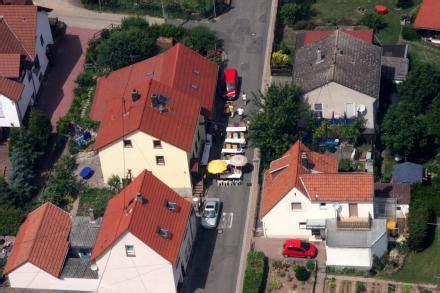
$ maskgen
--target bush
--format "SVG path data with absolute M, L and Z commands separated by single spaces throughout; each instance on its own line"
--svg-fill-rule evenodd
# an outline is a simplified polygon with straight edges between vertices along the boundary
M 8 208 L 0 208 L 0 235 L 16 235 L 20 226 L 21 222 L 23 218 L 23 214 L 21 210 L 20 209 Z
M 358 293 L 365 292 L 366 290 L 365 283 L 358 281 L 356 283 L 356 293 Z
M 120 191 L 122 187 L 122 183 L 121 178 L 117 175 L 114 174 L 108 179 L 107 184 L 109 185 L 113 192 L 118 192 Z
M 429 222 L 434 221 L 435 216 L 431 208 L 428 204 L 422 203 L 415 203 L 411 202 L 410 207 L 408 218 L 408 224 L 409 236 L 407 241 L 408 247 L 412 250 L 417 251 L 421 251 L 428 247 L 431 243 L 433 238 L 434 231 L 432 231 L 432 225 L 428 225 Z
M 103 216 L 108 202 L 114 195 L 114 191 L 108 188 L 87 188 L 81 192 L 80 196 L 78 212 L 79 215 L 87 216 L 90 208 L 92 208 L 96 217 L 100 217 Z
M 413 4 L 412 0 L 398 0 L 396 5 L 397 7 L 405 9 L 411 7 Z
M 291 50 L 290 49 L 285 43 L 286 42 L 281 42 L 280 46 L 280 50 L 282 54 L 290 55 L 291 54 Z
M 280 50 L 272 53 L 272 57 L 271 60 L 273 65 L 285 65 L 289 64 L 290 60 L 289 61 L 289 56 L 286 54 L 282 54 L 284 53 Z
M 267 291 L 269 292 L 273 292 L 272 291 L 281 289 L 283 287 L 283 283 L 281 281 L 277 280 L 270 280 L 269 282 Z
M 314 270 L 316 265 L 315 261 L 311 260 L 310 260 L 308 261 L 307 261 L 305 266 L 307 270 L 312 271 Z
M 267 259 L 263 252 L 253 251 L 249 251 L 247 258 L 247 267 L 245 273 L 243 288 L 243 293 L 251 293 L 260 292 L 263 290 L 264 280 L 266 274 L 267 268 Z
M 91 87 L 95 85 L 95 78 L 94 73 L 90 70 L 85 70 L 78 75 L 75 81 L 79 88 L 86 88 Z
M 178 27 L 171 24 L 165 23 L 163 24 L 161 24 L 159 28 L 159 32 L 160 36 L 169 37 L 171 37 L 177 40 L 181 40 L 187 32 L 187 30 L 186 29 L 182 27 Z
M 303 266 L 297 266 L 295 272 L 295 277 L 300 281 L 306 281 L 310 276 L 310 272 Z
M 411 41 L 416 40 L 420 38 L 413 26 L 412 24 L 406 24 L 402 29 L 402 37 L 407 40 Z
M 341 159 L 338 164 L 338 171 L 341 172 L 352 172 L 351 160 L 349 159 Z
M 372 12 L 373 13 L 368 13 L 363 16 L 360 21 L 360 23 L 367 26 L 372 29 L 377 30 L 378 30 L 382 29 L 386 27 L 386 24 L 382 16 L 376 13 Z
M 182 43 L 192 49 L 200 53 L 201 55 L 206 56 L 208 52 L 216 49 L 217 45 L 217 39 L 215 33 L 206 27 L 199 26 L 191 29 L 187 33 L 182 39 Z

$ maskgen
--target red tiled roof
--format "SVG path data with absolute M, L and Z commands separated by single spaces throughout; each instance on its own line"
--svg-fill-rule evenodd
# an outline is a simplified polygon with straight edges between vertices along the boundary
M 10 29 L 14 34 L 21 44 L 30 60 L 34 60 L 35 54 L 36 33 L 37 21 L 37 11 L 38 7 L 33 5 L 0 5 L 0 14 L 3 18 L 2 22 L 6 22 Z M 5 41 L 9 41 L 11 40 L 0 34 L 0 43 L 2 48 Z M 0 51 L 0 52 L 5 53 L 20 53 L 18 52 L 6 52 Z
M 304 151 L 307 155 L 308 161 L 308 168 L 318 172 L 337 172 L 337 160 L 333 157 L 313 152 L 298 140 L 291 147 L 281 158 L 271 162 L 269 170 L 265 171 L 262 198 L 262 202 L 260 212 L 261 216 L 266 215 L 289 191 L 295 187 L 299 188 L 302 192 L 306 194 L 305 190 L 299 180 L 301 174 L 309 173 L 310 171 L 303 167 L 301 161 L 301 156 Z
M 156 252 L 169 261 L 174 264 L 177 260 L 182 241 L 192 208 L 191 204 L 184 199 L 149 172 L 145 170 L 132 182 L 123 190 L 109 201 L 97 239 L 91 257 L 94 260 L 106 251 L 127 231 L 131 233 Z M 170 239 L 163 238 L 157 234 L 157 227 L 168 229 L 172 235 Z M 180 209 L 177 213 L 168 209 L 164 206 L 166 201 L 175 202 Z M 139 191 L 145 199 L 143 203 L 135 199 Z
M 423 29 L 440 30 L 440 1 L 436 0 L 423 0 L 422 4 L 419 11 L 414 23 L 415 28 Z
M 71 220 L 69 214 L 63 210 L 48 202 L 28 214 L 18 233 L 10 256 L 4 270 L 4 274 L 10 273 L 17 268 L 27 262 L 29 262 L 52 275 L 58 277 L 61 271 L 69 246 L 68 239 L 71 228 Z
M 146 83 L 149 79 L 153 79 L 188 96 L 194 97 L 201 102 L 203 113 L 210 118 L 214 104 L 214 100 L 218 74 L 218 66 L 213 62 L 181 44 L 176 44 L 175 46 L 158 55 L 112 72 L 106 77 L 99 78 L 92 106 L 90 115 L 92 119 L 100 121 L 106 116 L 106 107 L 112 99 L 118 99 L 125 98 L 127 107 L 131 104 L 131 98 L 127 93 L 127 89 L 131 90 L 142 83 Z
M 124 106 L 122 101 L 118 99 L 111 100 L 107 106 L 106 115 L 102 120 L 96 140 L 95 149 L 100 149 L 134 131 L 139 130 L 152 136 L 176 146 L 188 152 L 191 151 L 193 139 L 200 113 L 200 105 L 199 101 L 159 82 L 149 79 L 135 86 L 141 98 L 135 102 L 127 103 Z M 152 107 L 151 100 L 151 96 L 156 93 L 159 93 L 169 98 L 169 104 L 166 106 L 167 110 L 162 112 Z M 126 87 L 124 95 L 131 97 L 132 88 Z
M 8 78 L 17 78 L 19 77 L 20 69 L 20 54 L 6 54 L 0 53 L 0 76 Z
M 375 183 L 374 185 L 375 193 L 375 197 L 388 198 L 393 198 L 397 199 L 397 203 L 400 204 L 409 204 L 410 200 L 411 189 L 411 185 L 406 183 Z
M 374 180 L 373 174 L 361 173 L 346 173 L 326 174 L 305 174 L 300 176 L 300 179 L 304 186 L 307 194 L 312 201 L 372 201 L 374 194 L 374 190 L 373 186 Z
M 305 46 L 310 44 L 334 33 L 335 31 L 336 30 L 322 31 L 316 30 L 318 31 L 306 31 L 304 35 L 304 40 L 302 46 Z M 354 37 L 364 41 L 370 44 L 372 43 L 373 39 L 373 30 L 358 30 L 342 29 L 342 31 Z
M 21 96 L 24 86 L 23 84 L 0 76 L 0 94 L 1 94 L 12 100 L 16 102 L 18 102 Z

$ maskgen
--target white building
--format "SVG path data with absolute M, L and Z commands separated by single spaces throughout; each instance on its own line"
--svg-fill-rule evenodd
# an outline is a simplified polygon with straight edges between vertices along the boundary
M 0 5 L 0 54 L 0 127 L 20 127 L 29 106 L 33 104 L 37 95 L 49 62 L 47 55 L 48 45 L 53 44 L 53 40 L 48 20 L 48 9 L 32 5 Z
M 298 237 L 307 238 L 313 235 L 313 239 L 325 236 L 325 220 L 338 217 L 343 221 L 349 221 L 368 222 L 369 218 L 374 216 L 373 205 L 373 199 L 374 191 L 372 174 L 362 173 L 337 173 L 337 162 L 335 158 L 312 151 L 298 141 L 279 159 L 271 162 L 269 170 L 265 173 L 260 214 L 265 237 L 284 238 Z
M 293 80 L 304 92 L 304 97 L 314 112 L 323 119 L 331 120 L 338 119 L 350 119 L 361 117 L 365 120 L 364 134 L 374 134 L 375 124 L 375 116 L 378 109 L 380 82 L 381 78 L 381 48 L 372 44 L 373 30 L 357 30 L 339 29 L 334 31 L 306 31 L 297 37 Z
M 150 172 L 144 171 L 127 187 L 109 201 L 104 218 L 92 221 L 84 216 L 71 219 L 68 213 L 50 203 L 46 203 L 29 214 L 20 228 L 10 256 L 4 270 L 13 288 L 107 292 L 176 292 L 177 285 L 182 282 L 186 271 L 197 227 L 192 205 L 155 177 Z

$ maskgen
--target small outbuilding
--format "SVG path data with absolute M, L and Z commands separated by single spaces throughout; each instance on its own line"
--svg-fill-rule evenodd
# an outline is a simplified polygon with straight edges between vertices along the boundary
M 409 162 L 405 162 L 403 163 L 397 164 L 393 167 L 392 178 L 392 183 L 406 183 L 411 184 L 422 183 L 425 178 L 424 173 L 424 169 L 422 165 Z
M 381 257 L 387 252 L 388 236 L 386 228 L 386 219 L 371 219 L 370 225 L 369 229 L 340 229 L 337 219 L 328 219 L 326 222 L 327 231 L 326 246 L 326 266 L 342 267 L 348 267 L 360 269 L 371 269 L 374 257 Z

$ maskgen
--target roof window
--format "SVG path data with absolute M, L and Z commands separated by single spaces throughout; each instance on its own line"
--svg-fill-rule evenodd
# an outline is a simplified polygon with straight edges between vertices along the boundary
M 159 236 L 165 239 L 171 239 L 172 237 L 172 233 L 167 229 L 163 228 L 159 226 L 158 225 L 156 232 Z
M 193 71 L 192 71 L 194 75 L 198 75 L 196 76 L 200 75 L 200 70 L 198 69 L 193 69 Z
M 170 200 L 165 200 L 164 206 L 169 210 L 173 212 L 180 212 L 180 206 L 178 206 L 176 202 L 168 201 Z

